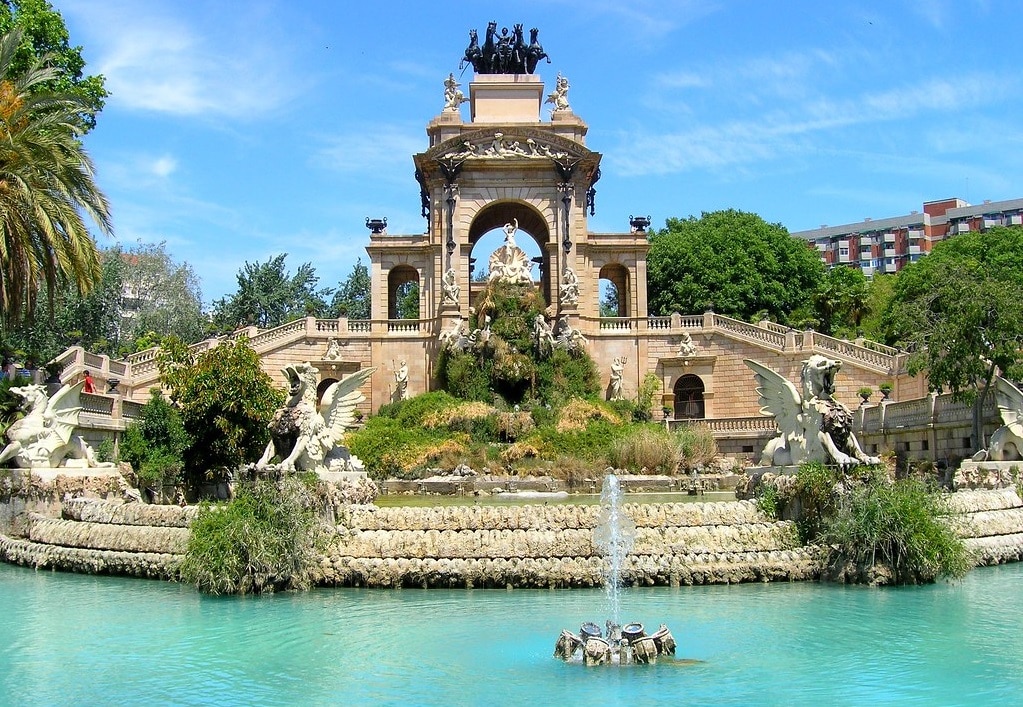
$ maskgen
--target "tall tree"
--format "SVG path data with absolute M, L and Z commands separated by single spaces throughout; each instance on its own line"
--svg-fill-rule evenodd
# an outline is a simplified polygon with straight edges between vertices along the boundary
M 1018 377 L 1023 373 L 1023 250 L 1023 227 L 999 227 L 982 234 L 974 232 L 959 235 L 937 244 L 931 253 L 900 272 L 895 284 L 893 299 L 885 316 L 885 325 L 894 341 L 911 351 L 907 367 L 911 375 L 926 370 L 930 390 L 950 390 L 956 400 L 974 403 L 973 442 L 976 448 L 982 447 L 981 428 L 982 406 L 996 374 Z
M 293 275 L 288 274 L 285 263 L 287 253 L 273 257 L 264 263 L 246 263 L 237 275 L 238 289 L 236 293 L 214 303 L 214 322 L 218 327 L 229 330 L 240 326 L 253 325 L 263 328 L 278 326 L 298 317 L 324 314 L 327 310 L 325 299 L 332 294 L 331 288 L 316 288 L 319 279 L 310 263 L 303 263 Z
M 105 234 L 112 231 L 107 200 L 95 182 L 92 163 L 78 139 L 80 111 L 89 109 L 79 98 L 33 90 L 43 82 L 59 77 L 59 71 L 37 61 L 21 74 L 15 74 L 13 62 L 23 34 L 18 29 L 0 37 L 0 232 L 0 317 L 13 324 L 32 311 L 40 287 L 45 283 L 50 293 L 55 292 L 59 281 L 66 280 L 83 292 L 89 291 L 102 275 L 97 247 L 82 217 L 87 215 Z
M 350 319 L 365 320 L 371 318 L 371 278 L 367 267 L 359 258 L 352 271 L 345 280 L 340 283 L 338 288 L 335 292 L 328 311 L 328 316 L 335 317 L 346 317 Z
M 45 64 L 57 70 L 57 75 L 38 84 L 32 91 L 44 90 L 73 96 L 83 104 L 78 113 L 79 122 L 86 132 L 95 127 L 95 116 L 103 109 L 107 93 L 103 75 L 84 75 L 85 64 L 81 46 L 71 46 L 69 34 L 62 17 L 47 0 L 0 0 L 0 34 L 16 29 L 22 30 L 22 38 L 13 58 L 11 70 L 13 77 L 22 76 L 39 59 L 45 58 Z
M 720 313 L 743 319 L 764 315 L 784 323 L 799 325 L 812 316 L 814 296 L 824 278 L 824 268 L 817 254 L 802 241 L 792 238 L 781 224 L 770 224 L 755 214 L 734 210 L 723 210 L 685 219 L 669 218 L 664 229 L 651 233 L 648 260 L 648 290 L 651 313 L 662 315 L 700 312 L 709 307 Z
M 816 304 L 819 317 L 821 331 L 828 334 L 854 337 L 858 335 L 861 321 L 866 313 L 868 297 L 868 285 L 866 277 L 858 267 L 838 266 L 827 271 L 816 296 Z

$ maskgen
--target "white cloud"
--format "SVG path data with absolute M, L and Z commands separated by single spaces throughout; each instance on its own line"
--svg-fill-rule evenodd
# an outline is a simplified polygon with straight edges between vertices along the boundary
M 170 176 L 177 169 L 178 163 L 176 159 L 169 155 L 164 155 L 155 159 L 151 164 L 151 170 L 154 175 L 162 178 Z
M 106 85 L 111 94 L 109 104 L 131 110 L 193 116 L 245 118 L 264 114 L 277 108 L 299 89 L 281 73 L 287 64 L 283 49 L 274 48 L 270 37 L 253 36 L 248 27 L 242 32 L 243 17 L 233 18 L 234 26 L 217 26 L 215 31 L 203 31 L 198 22 L 186 23 L 181 8 L 112 0 L 98 5 L 70 0 L 67 9 L 88 33 L 88 45 L 97 56 L 90 65 L 106 77 Z M 204 21 L 218 23 L 232 15 L 224 13 Z M 231 42 L 231 36 L 244 36 L 244 41 Z

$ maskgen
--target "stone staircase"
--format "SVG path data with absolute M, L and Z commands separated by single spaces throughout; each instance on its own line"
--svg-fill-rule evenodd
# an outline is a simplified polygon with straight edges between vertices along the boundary
M 962 515 L 952 519 L 952 524 L 980 565 L 989 565 L 1015 561 L 1023 561 L 1023 502 L 1014 488 L 993 490 L 977 490 L 959 491 L 949 496 L 952 510 Z

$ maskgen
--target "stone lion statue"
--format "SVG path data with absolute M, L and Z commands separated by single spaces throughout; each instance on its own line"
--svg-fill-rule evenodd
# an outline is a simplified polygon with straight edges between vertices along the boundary
M 6 432 L 9 442 L 0 454 L 0 464 L 12 459 L 16 466 L 22 468 L 54 468 L 62 466 L 82 468 L 114 465 L 98 463 L 90 446 L 79 436 L 73 434 L 78 424 L 82 408 L 80 397 L 85 382 L 73 386 L 65 385 L 50 398 L 43 386 L 35 384 L 9 388 L 11 392 L 22 398 L 21 407 L 26 413 L 24 417 L 11 425 Z
M 994 380 L 996 401 L 1003 424 L 992 435 L 987 449 L 981 450 L 973 456 L 973 461 L 1017 461 L 1023 459 L 1023 392 L 1012 383 L 997 375 Z
M 281 458 L 279 469 L 284 472 L 299 471 L 358 470 L 363 465 L 340 444 L 347 429 L 354 425 L 357 405 L 366 398 L 358 389 L 374 372 L 375 368 L 364 369 L 328 387 L 319 405 L 316 401 L 319 371 L 308 362 L 282 369 L 289 382 L 289 398 L 285 405 L 276 412 L 269 426 L 271 439 L 256 466 L 257 471 L 271 467 L 271 461 L 276 455 Z
M 836 376 L 841 366 L 840 362 L 818 355 L 814 355 L 803 362 L 801 373 L 802 393 L 787 379 L 757 361 L 745 360 L 746 365 L 754 371 L 762 414 L 774 416 L 780 433 L 765 446 L 760 464 L 764 466 L 786 466 L 815 461 L 836 464 L 845 469 L 860 464 L 880 464 L 880 459 L 864 453 L 852 431 L 853 414 L 849 409 L 833 398 Z

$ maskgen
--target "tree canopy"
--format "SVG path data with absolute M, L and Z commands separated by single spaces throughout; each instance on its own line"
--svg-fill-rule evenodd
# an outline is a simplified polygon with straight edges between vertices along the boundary
M 69 282 L 81 292 L 88 292 L 101 277 L 102 269 L 97 248 L 84 220 L 88 217 L 104 234 L 112 231 L 107 199 L 95 182 L 93 165 L 79 141 L 81 112 L 89 107 L 78 97 L 41 90 L 42 84 L 60 77 L 59 71 L 36 60 L 25 70 L 17 70 L 15 59 L 24 35 L 19 28 L 0 36 L 0 182 L 7 187 L 0 191 L 0 319 L 11 325 L 32 314 L 40 287 L 53 294 L 59 282 Z
M 316 288 L 320 278 L 315 274 L 315 268 L 309 263 L 303 263 L 293 275 L 287 272 L 285 261 L 287 257 L 285 253 L 274 256 L 264 263 L 246 263 L 237 274 L 238 290 L 233 294 L 214 303 L 213 319 L 216 325 L 223 330 L 232 330 L 241 326 L 253 325 L 263 328 L 275 327 L 302 316 L 324 314 L 327 309 L 326 300 L 333 292 L 328 288 Z
M 350 319 L 365 320 L 371 318 L 371 278 L 367 267 L 359 258 L 352 271 L 345 280 L 341 282 L 331 301 L 328 314 L 334 317 L 346 317 Z
M 797 326 L 813 320 L 814 298 L 824 277 L 824 267 L 817 253 L 804 242 L 791 237 L 783 226 L 766 222 L 758 215 L 730 209 L 703 214 L 700 218 L 669 218 L 664 229 L 651 232 L 647 279 L 650 314 L 665 316 L 674 312 L 687 313 L 700 312 L 710 308 L 719 313 L 747 320 L 762 315 L 780 322 Z
M 930 254 L 900 271 L 895 282 L 893 297 L 884 318 L 884 325 L 892 342 L 912 351 L 907 367 L 911 375 L 926 370 L 930 390 L 950 390 L 957 399 L 975 403 L 974 444 L 980 446 L 980 407 L 995 373 L 1017 378 L 1023 371 L 1023 257 L 1023 227 L 996 227 L 984 233 L 969 232 L 938 243 Z
M 0 33 L 6 33 L 18 28 L 22 33 L 21 40 L 11 61 L 10 77 L 21 77 L 30 69 L 35 61 L 45 58 L 45 65 L 55 70 L 54 76 L 36 85 L 31 92 L 44 91 L 70 95 L 82 103 L 77 115 L 80 126 L 87 132 L 95 127 L 95 117 L 103 108 L 108 95 L 103 75 L 84 75 L 86 63 L 82 56 L 82 46 L 71 46 L 68 30 L 60 13 L 46 0 L 0 0 Z

